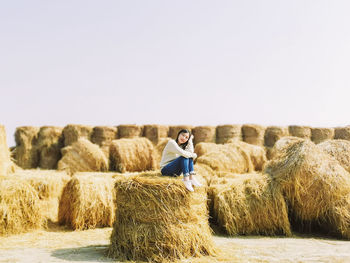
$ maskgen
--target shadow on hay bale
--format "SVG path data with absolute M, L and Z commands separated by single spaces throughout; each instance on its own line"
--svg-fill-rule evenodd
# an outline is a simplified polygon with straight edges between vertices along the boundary
M 320 143 L 324 141 L 329 140 L 334 138 L 334 128 L 312 128 L 311 131 L 311 140 L 316 144 Z
M 134 138 L 141 137 L 143 133 L 143 126 L 136 125 L 132 124 L 129 125 L 127 124 L 123 125 L 120 125 L 116 128 L 118 128 L 118 138 Z
M 37 149 L 35 146 L 37 142 L 39 129 L 38 127 L 24 126 L 22 127 L 17 127 L 16 130 L 15 135 L 16 147 L 14 151 L 14 156 L 16 164 L 22 168 L 27 169 L 35 168 L 38 166 L 39 158 L 39 154 Z
M 216 127 L 214 126 L 198 126 L 194 128 L 193 127 L 192 132 L 194 136 L 194 145 L 195 145 L 201 142 L 210 142 L 215 143 L 216 141 Z
M 288 131 L 290 136 L 297 137 L 305 139 L 311 139 L 311 127 L 305 126 L 291 125 L 289 126 L 288 127 Z
M 212 181 L 208 191 L 208 195 L 210 200 L 209 205 L 212 209 L 211 213 L 214 219 L 222 229 L 223 227 L 229 235 L 252 235 L 256 234 L 263 235 L 291 235 L 290 224 L 288 218 L 288 210 L 283 196 L 279 189 L 273 188 L 270 183 L 270 179 L 268 175 L 264 174 L 245 174 L 239 175 L 236 174 L 213 180 Z
M 294 228 L 305 232 L 312 225 L 329 234 L 339 236 L 348 239 L 350 238 L 350 175 L 337 161 L 319 148 L 309 140 L 303 140 L 292 144 L 284 150 L 282 154 L 268 163 L 264 171 L 272 176 L 272 182 L 275 188 L 280 188 L 288 203 Z
M 242 137 L 244 142 L 255 145 L 263 146 L 264 144 L 264 139 L 265 129 L 266 129 L 264 126 L 252 124 L 246 124 L 242 126 Z
M 160 125 L 144 125 L 143 130 L 143 136 L 150 140 L 152 143 L 157 145 L 162 139 L 168 137 L 169 128 L 168 126 Z
M 271 126 L 270 126 L 266 128 L 266 129 L 264 137 L 264 142 L 265 146 L 269 147 L 273 147 L 275 143 L 283 137 L 288 136 L 289 134 L 288 129 L 287 127 Z
M 117 201 L 116 218 L 111 238 L 111 244 L 109 250 L 109 256 L 121 260 L 140 260 L 156 262 L 172 261 L 190 257 L 199 257 L 203 255 L 215 255 L 215 249 L 212 240 L 212 235 L 208 223 L 208 213 L 206 205 L 207 196 L 205 187 L 197 188 L 194 193 L 187 191 L 181 179 L 177 179 L 169 177 L 153 176 L 148 176 L 144 172 L 144 176 L 135 176 L 115 183 Z

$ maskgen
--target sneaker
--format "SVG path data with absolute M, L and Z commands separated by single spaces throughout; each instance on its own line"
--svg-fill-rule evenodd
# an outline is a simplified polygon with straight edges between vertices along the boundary
M 194 192 L 194 190 L 192 186 L 192 182 L 190 180 L 188 181 L 184 181 L 183 179 L 184 184 L 186 188 L 187 189 L 192 192 Z
M 203 185 L 193 176 L 192 175 L 192 180 L 191 180 L 193 185 L 197 187 L 199 187 Z

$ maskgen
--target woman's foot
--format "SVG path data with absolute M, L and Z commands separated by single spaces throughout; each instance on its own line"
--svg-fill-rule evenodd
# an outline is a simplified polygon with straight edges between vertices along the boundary
M 187 189 L 192 192 L 194 191 L 193 187 L 192 186 L 192 182 L 189 180 L 183 180 L 184 184 L 186 188 Z
M 192 180 L 191 178 L 192 183 L 195 187 L 199 187 L 203 185 L 192 175 Z

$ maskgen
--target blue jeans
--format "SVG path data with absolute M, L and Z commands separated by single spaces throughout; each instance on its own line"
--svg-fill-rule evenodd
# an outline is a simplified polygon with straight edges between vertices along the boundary
M 189 176 L 189 174 L 194 172 L 193 161 L 193 159 L 191 158 L 186 158 L 182 156 L 180 156 L 166 165 L 161 170 L 162 175 L 174 176 L 178 176 L 182 174 L 180 173 L 183 173 L 184 177 Z

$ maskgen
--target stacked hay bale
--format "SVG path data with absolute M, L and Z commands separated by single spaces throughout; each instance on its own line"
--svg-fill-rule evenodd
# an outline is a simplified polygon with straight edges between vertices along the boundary
M 329 140 L 316 145 L 322 150 L 336 159 L 344 169 L 350 172 L 350 141 L 344 140 Z
M 62 133 L 63 133 L 64 139 L 64 146 L 69 146 L 73 144 L 73 143 L 77 141 L 81 138 L 84 138 L 90 141 L 93 130 L 93 127 L 85 125 L 80 125 L 70 124 L 66 126 L 65 126 Z
M 306 139 L 311 139 L 311 127 L 305 126 L 289 125 L 291 126 L 288 126 L 289 135 L 292 136 L 301 138 Z
M 268 147 L 273 147 L 276 142 L 283 137 L 289 136 L 288 135 L 288 128 L 286 127 L 272 126 L 270 126 L 266 128 L 264 139 L 265 141 L 265 146 Z
M 221 144 L 223 144 L 229 141 L 234 139 L 240 141 L 242 140 L 242 132 L 241 130 L 242 126 L 240 125 L 220 125 L 216 127 L 216 143 Z
M 43 216 L 45 221 L 58 222 L 58 208 L 59 200 L 61 196 L 63 188 L 70 179 L 67 173 L 61 171 L 45 170 L 21 170 L 12 175 L 15 180 L 22 180 L 28 183 L 36 190 L 39 200 L 39 205 Z
M 249 153 L 245 150 L 240 145 L 231 143 L 229 144 L 220 145 L 214 146 L 218 149 L 209 152 L 197 158 L 196 164 L 206 165 L 209 166 L 212 170 L 217 171 L 224 171 L 236 173 L 245 173 L 255 170 L 251 160 Z
M 160 141 L 162 139 L 168 137 L 169 128 L 168 126 L 160 125 L 144 125 L 143 132 L 143 136 L 150 140 L 153 144 L 157 145 Z
M 141 137 L 143 133 L 143 126 L 136 125 L 132 124 L 133 125 L 119 125 L 118 128 L 118 138 L 134 138 Z
M 186 190 L 181 180 L 168 177 L 154 176 L 142 177 L 136 176 L 125 180 L 118 181 L 115 186 L 117 200 L 116 219 L 111 238 L 111 244 L 109 250 L 109 256 L 122 260 L 161 262 L 192 257 L 199 257 L 203 255 L 215 255 L 215 249 L 212 240 L 212 235 L 208 223 L 208 213 L 206 205 L 207 194 L 204 187 L 197 188 L 194 193 Z
M 99 147 L 91 142 L 84 138 L 80 138 L 80 139 L 71 145 L 62 149 L 62 157 L 58 164 L 58 170 L 64 170 L 71 174 L 78 172 L 108 171 L 108 161 L 105 155 Z
M 350 126 L 345 126 L 347 127 L 339 127 L 335 128 L 334 139 L 337 139 L 350 140 Z
M 176 139 L 177 135 L 180 130 L 185 129 L 190 130 L 188 131 L 192 132 L 193 126 L 187 125 L 178 125 L 176 126 L 169 126 L 169 132 L 168 137 L 173 138 L 171 139 Z
M 91 137 L 91 141 L 101 147 L 104 145 L 108 144 L 113 140 L 117 139 L 118 134 L 118 130 L 117 127 L 109 126 L 97 126 L 93 128 L 93 129 Z
M 298 137 L 288 136 L 285 137 L 283 137 L 276 142 L 272 148 L 271 147 L 267 148 L 267 157 L 269 160 L 275 158 L 282 153 L 287 147 L 296 142 L 298 142 L 304 140 Z
M 0 125 L 0 176 L 4 176 L 15 171 L 15 166 L 13 162 L 11 160 L 10 152 L 8 147 L 7 144 L 6 134 L 5 127 L 2 125 Z
M 291 236 L 290 224 L 288 218 L 288 210 L 282 193 L 277 189 L 271 187 L 269 175 L 263 174 L 247 174 L 227 179 L 225 177 L 225 184 L 211 184 L 209 192 L 211 193 L 213 213 L 214 218 L 220 226 L 224 228 L 229 235 L 250 235 L 254 234 L 271 235 L 279 235 L 281 234 Z
M 316 144 L 320 143 L 324 141 L 329 140 L 334 138 L 334 128 L 312 128 L 311 131 L 311 140 Z
M 195 145 L 201 142 L 210 142 L 215 143 L 216 141 L 216 127 L 210 126 L 198 126 L 194 128 L 193 128 L 192 132 L 194 136 L 194 143 Z
M 61 147 L 62 149 L 64 144 L 63 140 L 62 127 L 46 126 L 41 127 L 38 133 L 38 138 L 36 146 L 38 150 L 39 156 L 39 167 L 45 169 L 57 169 L 57 164 L 61 157 Z
M 99 227 L 111 227 L 115 219 L 115 195 L 114 184 L 116 180 L 113 176 L 113 174 L 99 173 L 76 173 L 65 186 L 59 203 L 58 216 L 58 223 L 67 225 L 75 230 L 81 230 Z
M 44 217 L 41 208 L 37 192 L 35 190 L 29 183 L 11 176 L 0 178 L 0 235 L 5 235 L 22 233 L 42 227 L 44 221 Z
M 284 150 L 283 154 L 269 162 L 265 170 L 272 177 L 273 181 L 274 187 L 281 189 L 289 205 L 294 227 L 304 230 L 310 226 L 315 225 L 320 229 L 347 239 L 350 239 L 350 175 L 337 161 L 307 139 L 292 144 Z
M 16 128 L 15 137 L 16 144 L 16 148 L 14 153 L 14 157 L 17 165 L 24 169 L 37 168 L 39 160 L 39 155 L 36 146 L 35 146 L 37 142 L 39 129 L 38 127 L 24 126 Z
M 243 141 L 250 144 L 262 146 L 264 145 L 264 138 L 265 130 L 266 128 L 260 125 L 248 124 L 246 124 L 242 126 L 242 133 Z
M 134 172 L 150 170 L 157 166 L 156 161 L 154 154 L 154 147 L 152 143 L 146 138 L 136 138 L 132 139 L 121 139 L 112 141 L 110 148 L 110 160 L 111 170 L 123 173 L 128 172 Z

